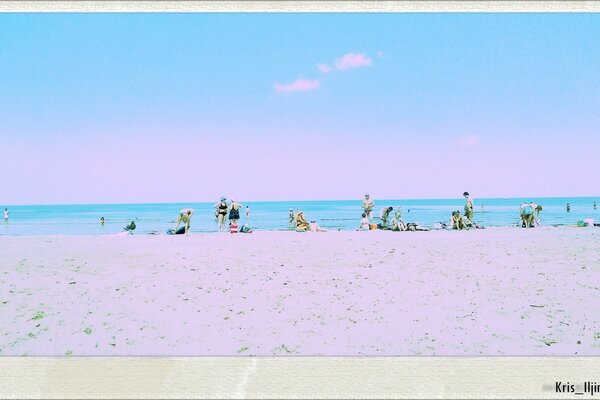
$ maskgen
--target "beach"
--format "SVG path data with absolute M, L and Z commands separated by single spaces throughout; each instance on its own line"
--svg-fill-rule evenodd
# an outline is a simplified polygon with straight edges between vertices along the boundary
M 414 232 L 367 231 L 293 232 L 259 231 L 249 234 L 136 235 L 64 236 L 0 236 L 0 355 L 91 356 L 270 356 L 275 355 L 298 356 L 467 356 L 600 355 L 600 323 L 597 308 L 600 291 L 600 228 L 544 227 L 529 230 L 509 227 L 478 230 Z

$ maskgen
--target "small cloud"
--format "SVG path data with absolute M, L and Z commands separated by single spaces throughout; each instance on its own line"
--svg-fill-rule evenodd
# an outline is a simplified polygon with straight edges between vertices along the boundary
M 320 69 L 318 70 L 324 73 L 327 73 L 332 71 L 332 68 L 329 66 L 325 64 L 317 64 L 317 68 Z
M 475 146 L 478 142 L 478 137 L 475 135 L 467 135 L 469 136 L 464 136 L 460 138 L 457 140 L 457 144 L 461 147 L 471 147 Z
M 377 57 L 381 59 L 386 59 L 390 57 L 382 51 L 378 51 L 377 53 Z
M 284 93 L 299 92 L 315 90 L 319 88 L 320 84 L 319 80 L 299 79 L 291 83 L 285 84 L 275 83 L 274 88 L 277 93 Z
M 372 66 L 372 59 L 361 53 L 356 54 L 354 53 L 348 53 L 340 58 L 335 60 L 334 65 L 336 70 L 346 70 L 360 67 L 365 66 Z

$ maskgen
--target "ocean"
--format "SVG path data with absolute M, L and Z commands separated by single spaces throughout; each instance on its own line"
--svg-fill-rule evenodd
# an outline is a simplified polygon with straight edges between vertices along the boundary
M 179 209 L 190 207 L 196 209 L 191 224 L 191 233 L 215 232 L 218 228 L 212 203 L 191 203 L 56 205 L 0 205 L 1 210 L 8 206 L 10 214 L 9 223 L 0 222 L 0 235 L 28 236 L 33 235 L 95 235 L 119 233 L 132 220 L 136 222 L 135 234 L 146 234 L 153 231 L 164 232 L 174 227 Z M 242 202 L 241 223 L 247 223 L 255 230 L 287 230 L 289 208 L 303 210 L 308 221 L 317 221 L 319 225 L 330 230 L 353 230 L 357 228 L 362 212 L 361 199 L 355 200 L 317 201 Z M 510 198 L 506 199 L 490 198 L 475 198 L 475 223 L 485 226 L 515 226 L 519 218 L 519 205 L 528 200 L 544 206 L 540 216 L 543 225 L 572 225 L 585 218 L 593 218 L 600 222 L 600 197 L 587 197 L 565 198 Z M 401 207 L 403 220 L 429 226 L 441 221 L 448 221 L 452 210 L 463 210 L 464 198 L 451 199 L 391 200 L 374 199 L 377 205 L 373 212 L 374 222 L 378 221 L 379 210 L 384 206 Z M 250 206 L 250 219 L 245 216 L 245 205 Z M 107 221 L 103 227 L 98 223 L 102 216 Z M 566 202 L 571 204 L 571 212 L 566 212 Z M 593 209 L 593 201 L 599 202 L 597 210 Z

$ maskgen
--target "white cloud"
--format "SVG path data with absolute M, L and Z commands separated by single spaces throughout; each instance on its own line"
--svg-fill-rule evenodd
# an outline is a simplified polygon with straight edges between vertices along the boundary
M 299 79 L 291 83 L 286 84 L 274 83 L 274 90 L 279 93 L 284 93 L 299 92 L 315 90 L 319 88 L 320 84 L 319 80 Z

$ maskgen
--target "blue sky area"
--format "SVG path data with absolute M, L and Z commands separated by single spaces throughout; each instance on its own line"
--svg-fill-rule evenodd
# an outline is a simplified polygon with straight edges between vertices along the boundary
M 212 201 L 223 194 L 241 200 L 360 199 L 366 191 L 378 198 L 454 198 L 467 189 L 476 197 L 561 196 L 598 195 L 598 155 L 600 148 L 600 14 L 417 14 L 0 14 L 0 204 Z

